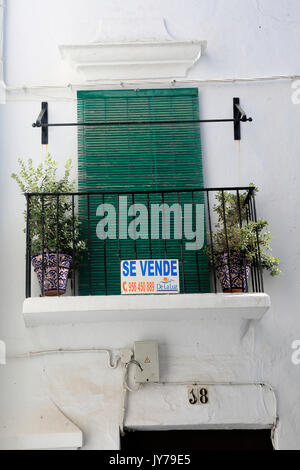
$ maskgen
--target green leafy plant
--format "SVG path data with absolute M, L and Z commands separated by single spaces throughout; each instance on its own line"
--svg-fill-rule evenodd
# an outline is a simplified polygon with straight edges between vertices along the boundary
M 260 260 L 262 268 L 268 270 L 272 276 L 280 274 L 279 259 L 271 254 L 270 238 L 270 233 L 268 229 L 268 221 L 259 218 L 256 222 L 249 220 L 248 204 L 249 192 L 247 191 L 238 194 L 225 191 L 219 191 L 216 196 L 217 203 L 212 207 L 218 216 L 217 222 L 215 226 L 216 230 L 212 233 L 212 243 L 204 249 L 212 264 L 217 265 L 219 257 L 229 250 L 230 254 L 240 254 L 243 258 L 251 263 L 255 260 L 258 255 L 258 240 L 260 249 Z M 259 190 L 251 184 L 253 188 L 252 192 L 255 193 Z M 224 220 L 226 223 L 226 233 L 224 226 Z
M 58 248 L 60 253 L 73 255 L 75 251 L 77 259 L 82 251 L 86 249 L 86 242 L 80 239 L 79 232 L 79 228 L 80 222 L 77 216 L 72 216 L 73 209 L 72 204 L 72 198 L 69 196 L 37 196 L 31 195 L 29 201 L 30 215 L 29 224 L 31 243 L 31 253 L 34 255 L 41 253 L 44 245 L 44 251 L 57 251 Z M 72 160 L 68 159 L 65 165 L 65 170 L 62 178 L 57 178 L 57 162 L 48 154 L 44 162 L 39 164 L 35 169 L 31 158 L 25 163 L 20 157 L 18 161 L 20 169 L 19 174 L 13 173 L 11 176 L 18 184 L 23 193 L 53 193 L 74 192 L 76 181 L 70 180 L 70 176 L 72 168 Z M 26 210 L 24 213 L 26 223 L 27 215 Z M 73 266 L 77 260 L 73 259 Z

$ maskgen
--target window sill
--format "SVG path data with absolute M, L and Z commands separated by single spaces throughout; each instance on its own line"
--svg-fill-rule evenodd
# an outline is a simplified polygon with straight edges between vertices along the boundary
M 23 304 L 23 315 L 26 327 L 35 327 L 45 325 L 58 325 L 79 323 L 124 322 L 133 322 L 137 321 L 156 322 L 164 321 L 168 322 L 193 321 L 205 319 L 215 320 L 219 318 L 249 320 L 260 320 L 270 306 L 270 297 L 263 293 L 237 294 L 196 294 L 116 296 L 87 296 L 77 297 L 27 298 Z

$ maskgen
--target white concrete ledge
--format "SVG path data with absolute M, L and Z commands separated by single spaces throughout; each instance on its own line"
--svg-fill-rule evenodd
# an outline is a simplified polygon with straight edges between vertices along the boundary
M 184 321 L 194 321 L 205 319 L 231 318 L 236 319 L 259 320 L 270 307 L 270 297 L 265 293 L 237 294 L 221 294 L 191 294 L 165 295 L 99 296 L 36 298 L 26 299 L 23 304 L 23 316 L 27 327 L 32 327 L 44 325 L 56 325 L 63 324 L 108 322 L 161 321 L 173 322 Z
M 125 427 L 129 429 L 142 430 L 202 429 L 261 429 L 272 428 L 276 420 L 276 398 L 273 390 L 268 385 L 260 384 L 223 384 L 201 385 L 208 390 L 208 403 L 203 405 L 191 405 L 188 401 L 188 385 L 172 384 L 149 384 L 135 393 L 128 395 L 128 408 L 125 423 Z
M 29 450 L 66 449 L 70 450 L 82 447 L 83 438 L 81 430 L 64 415 L 59 410 L 50 400 L 46 400 L 41 403 L 37 399 L 34 409 L 25 403 L 23 409 L 19 403 L 13 413 L 6 417 L 2 417 L 0 427 L 0 450 Z

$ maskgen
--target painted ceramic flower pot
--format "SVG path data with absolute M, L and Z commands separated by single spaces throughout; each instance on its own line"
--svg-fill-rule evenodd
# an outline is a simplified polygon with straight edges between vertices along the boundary
M 223 255 L 219 255 L 216 265 L 216 270 L 218 278 L 220 281 L 223 291 L 224 292 L 246 292 L 248 279 L 251 267 L 251 262 L 243 257 L 240 253 L 231 253 L 229 261 L 228 263 L 228 254 L 226 251 Z
M 57 294 L 62 295 L 64 294 L 66 290 L 69 271 L 72 258 L 70 255 L 59 253 L 58 268 L 58 274 L 57 271 L 57 252 L 44 252 L 44 292 L 45 296 L 56 296 Z M 42 269 L 42 254 L 38 254 L 32 257 L 32 264 L 37 275 L 40 287 L 42 292 L 42 284 L 43 280 Z M 58 283 L 57 274 L 59 275 L 59 281 Z

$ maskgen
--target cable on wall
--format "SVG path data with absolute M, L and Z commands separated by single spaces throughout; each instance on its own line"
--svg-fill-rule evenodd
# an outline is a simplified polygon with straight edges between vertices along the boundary
M 117 86 L 123 88 L 127 86 L 135 86 L 141 84 L 150 84 L 175 85 L 190 83 L 200 84 L 221 83 L 229 83 L 265 81 L 288 80 L 293 80 L 300 79 L 300 74 L 290 74 L 288 75 L 275 75 L 269 76 L 247 77 L 237 77 L 219 78 L 203 79 L 193 78 L 187 79 L 155 80 L 117 81 L 106 82 L 100 81 L 95 81 L 88 84 L 77 84 L 55 85 L 48 84 L 44 85 L 26 85 L 13 87 L 8 85 L 5 86 L 6 91 L 11 92 L 21 91 L 25 92 L 32 90 L 41 90 L 45 89 L 52 90 L 58 89 L 59 90 L 69 90 L 71 91 L 79 89 L 93 89 L 93 87 L 111 86 Z
M 187 85 L 197 87 L 208 84 L 232 84 L 270 81 L 291 80 L 295 80 L 300 79 L 300 74 L 292 74 L 290 75 L 281 75 L 254 77 L 242 77 L 202 79 L 193 78 L 189 79 L 155 80 L 130 81 L 94 82 L 88 84 L 73 84 L 51 85 L 53 84 L 39 85 L 10 86 L 3 84 L 6 95 L 6 101 L 16 101 L 20 102 L 29 101 L 33 102 L 38 101 L 45 100 L 56 102 L 77 102 L 76 90 L 98 90 L 110 88 L 113 89 L 132 89 L 152 86 L 171 87 L 183 87 Z M 58 96 L 58 92 L 67 92 L 62 96 Z M 17 97 L 13 97 L 13 93 L 19 93 Z
M 121 358 L 121 355 L 116 355 L 114 362 L 112 360 L 112 350 L 106 349 L 99 349 L 92 348 L 88 349 L 55 349 L 49 350 L 33 351 L 17 355 L 12 356 L 8 356 L 8 359 L 12 359 L 27 358 L 44 355 L 50 354 L 71 353 L 107 353 L 107 364 L 108 368 L 112 369 L 116 369 L 118 365 Z

